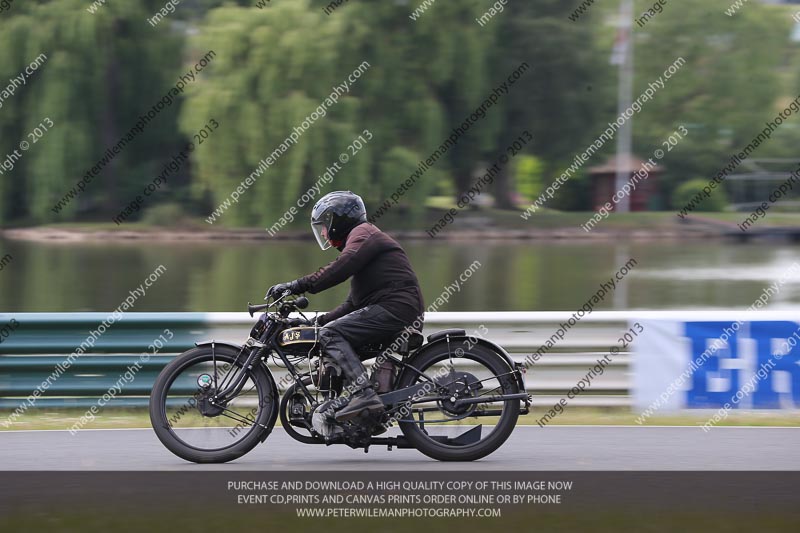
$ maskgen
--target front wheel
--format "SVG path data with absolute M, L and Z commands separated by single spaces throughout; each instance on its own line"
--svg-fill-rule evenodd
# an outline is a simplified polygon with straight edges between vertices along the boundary
M 277 416 L 276 384 L 264 366 L 256 365 L 246 371 L 244 385 L 235 397 L 222 404 L 214 400 L 215 391 L 224 389 L 224 382 L 241 369 L 247 355 L 225 345 L 194 348 L 178 356 L 166 366 L 158 376 L 150 396 L 150 417 L 153 428 L 160 441 L 177 456 L 194 463 L 223 463 L 239 458 L 254 448 L 272 428 Z
M 459 350 L 458 357 L 444 344 L 435 349 L 421 353 L 410 364 L 425 376 L 407 369 L 397 387 L 401 388 L 428 383 L 432 385 L 406 411 L 399 424 L 404 435 L 412 445 L 425 455 L 441 461 L 470 461 L 479 459 L 493 452 L 505 442 L 515 427 L 520 411 L 520 399 L 475 403 L 461 403 L 457 400 L 486 398 L 521 393 L 520 388 L 513 370 L 500 355 L 480 345 L 474 346 L 465 351 Z

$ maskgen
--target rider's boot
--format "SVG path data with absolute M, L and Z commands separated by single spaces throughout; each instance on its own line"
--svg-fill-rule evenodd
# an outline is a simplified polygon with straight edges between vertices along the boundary
M 356 417 L 365 412 L 369 414 L 381 414 L 385 409 L 384 405 L 374 390 L 370 386 L 353 395 L 347 405 L 335 414 L 335 420 L 339 422 L 343 422 Z

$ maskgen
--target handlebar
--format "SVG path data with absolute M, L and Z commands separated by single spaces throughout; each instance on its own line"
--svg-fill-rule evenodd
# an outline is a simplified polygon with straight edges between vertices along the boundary
M 287 290 L 282 296 L 271 303 L 259 304 L 255 305 L 248 303 L 247 309 L 251 317 L 257 312 L 261 311 L 270 307 L 275 306 L 285 298 L 291 295 Z M 284 305 L 288 305 L 299 310 L 307 308 L 309 304 L 308 298 L 304 296 L 300 296 L 294 300 L 284 302 Z

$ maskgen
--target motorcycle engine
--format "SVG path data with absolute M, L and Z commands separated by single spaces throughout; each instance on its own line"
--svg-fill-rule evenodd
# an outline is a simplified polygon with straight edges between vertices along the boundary
M 325 399 L 331 399 L 341 395 L 343 389 L 344 383 L 343 373 L 341 368 L 336 362 L 329 358 L 323 357 L 318 361 L 318 371 L 312 374 L 312 378 L 315 386 Z
M 334 418 L 334 411 L 333 406 L 338 400 L 334 399 L 323 403 L 314 409 L 312 416 L 312 426 L 316 432 L 323 436 L 327 440 L 337 437 L 344 433 L 342 426 L 337 423 Z
M 358 443 L 369 439 L 370 435 L 382 433 L 386 430 L 380 426 L 378 419 L 360 419 L 344 425 L 338 423 L 334 418 L 334 413 L 345 406 L 349 400 L 342 396 L 344 385 L 343 373 L 340 366 L 332 359 L 323 357 L 317 372 L 312 375 L 318 391 L 326 401 L 317 406 L 312 412 L 311 423 L 314 430 L 328 441 L 341 439 L 351 444 Z
M 323 436 L 327 440 L 331 440 L 343 434 L 345 429 L 333 419 L 335 410 L 340 407 L 341 400 L 337 401 L 343 390 L 343 374 L 339 365 L 333 360 L 323 356 L 319 361 L 318 372 L 313 375 L 315 385 L 325 401 L 314 409 L 312 415 L 312 426 L 316 432 Z

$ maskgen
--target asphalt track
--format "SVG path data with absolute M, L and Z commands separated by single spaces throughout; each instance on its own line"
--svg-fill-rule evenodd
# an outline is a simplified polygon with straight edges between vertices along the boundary
M 20 431 L 0 432 L 0 470 L 48 471 L 59 470 L 127 470 L 142 471 L 165 470 L 189 471 L 206 470 L 369 470 L 482 471 L 505 470 L 571 471 L 596 470 L 800 470 L 800 428 L 717 427 L 707 433 L 698 427 L 556 426 L 542 428 L 535 426 L 520 426 L 500 449 L 488 457 L 472 463 L 447 463 L 431 460 L 415 450 L 404 449 L 389 451 L 385 447 L 373 447 L 368 454 L 342 446 L 303 445 L 293 440 L 278 427 L 265 442 L 237 461 L 222 465 L 196 465 L 177 458 L 162 446 L 151 429 L 83 430 L 72 436 L 68 431 Z

